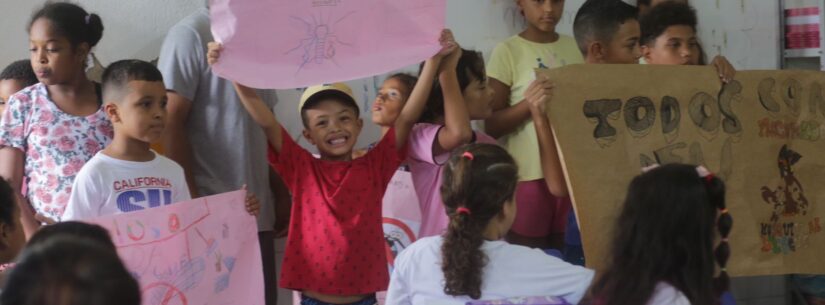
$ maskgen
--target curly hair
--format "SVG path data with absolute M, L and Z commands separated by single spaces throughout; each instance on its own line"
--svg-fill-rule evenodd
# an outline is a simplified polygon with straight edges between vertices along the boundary
M 484 268 L 488 258 L 481 249 L 484 239 L 483 232 L 492 219 L 500 215 L 506 202 L 512 200 L 518 179 L 518 171 L 514 159 L 500 146 L 489 144 L 471 144 L 455 150 L 444 170 L 440 191 L 450 222 L 446 231 L 442 248 L 442 269 L 445 279 L 444 294 L 455 296 L 466 295 L 474 299 L 480 298 Z
M 641 17 L 640 22 L 641 31 L 640 42 L 641 45 L 647 45 L 653 42 L 658 37 L 664 33 L 668 27 L 681 25 L 688 26 L 696 31 L 698 19 L 695 10 L 688 4 L 673 1 L 669 1 L 657 5 L 652 8 L 650 12 Z

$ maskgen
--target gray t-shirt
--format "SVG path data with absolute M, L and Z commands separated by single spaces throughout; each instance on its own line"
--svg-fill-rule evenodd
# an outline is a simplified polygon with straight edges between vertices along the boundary
M 274 224 L 274 212 L 273 197 L 269 183 L 269 166 L 267 160 L 267 140 L 261 128 L 255 123 L 241 104 L 231 82 L 213 74 L 206 60 L 207 43 L 213 41 L 210 27 L 209 12 L 205 7 L 179 22 L 170 29 L 161 48 L 158 66 L 163 75 L 166 87 L 192 102 L 186 126 L 193 153 L 193 173 L 198 195 L 204 196 L 237 190 L 246 184 L 262 203 L 258 221 L 259 231 L 272 231 Z M 276 96 L 274 90 L 258 90 L 260 96 L 271 108 L 275 106 Z

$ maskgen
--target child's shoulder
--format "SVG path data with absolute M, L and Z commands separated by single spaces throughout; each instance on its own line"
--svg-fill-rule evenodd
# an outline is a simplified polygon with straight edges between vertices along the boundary
M 38 83 L 25 88 L 10 96 L 8 103 L 10 104 L 17 103 L 21 106 L 30 107 L 32 106 L 31 102 L 37 100 L 39 96 L 48 97 L 48 94 L 45 87 L 42 83 Z
M 399 263 L 403 264 L 412 260 L 417 260 L 426 259 L 426 257 L 433 256 L 439 257 L 441 252 L 441 246 L 443 242 L 443 238 L 440 236 L 432 236 L 419 239 L 403 250 L 398 256 L 396 260 L 397 264 Z

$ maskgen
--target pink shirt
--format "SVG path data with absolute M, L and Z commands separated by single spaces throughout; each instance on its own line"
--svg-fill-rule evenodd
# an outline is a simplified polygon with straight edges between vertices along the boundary
M 409 151 L 408 162 L 412 176 L 414 186 L 419 199 L 422 219 L 418 239 L 430 236 L 441 235 L 447 227 L 449 221 L 441 198 L 440 189 L 442 178 L 442 169 L 450 155 L 450 151 L 437 155 L 433 155 L 433 145 L 437 139 L 438 131 L 445 126 L 427 123 L 418 123 L 413 128 L 409 137 Z M 476 143 L 498 144 L 493 138 L 481 132 L 475 131 Z
M 9 102 L 0 122 L 0 146 L 17 148 L 24 153 L 24 183 L 27 187 L 26 196 L 36 211 L 54 219 L 59 219 L 68 202 L 75 177 L 85 163 L 110 142 L 113 136 L 113 128 L 102 109 L 88 116 L 82 117 L 71 115 L 60 110 L 50 98 L 45 84 L 39 83 L 19 92 L 9 98 Z
M 293 200 L 289 233 L 281 271 L 280 286 L 294 290 L 310 290 L 326 294 L 339 295 L 369 294 L 386 289 L 389 281 L 381 212 L 383 195 L 392 176 L 406 156 L 405 148 L 396 147 L 395 132 L 391 129 L 377 145 L 364 156 L 350 161 L 329 161 L 318 159 L 295 143 L 282 127 L 283 142 L 280 154 L 270 148 L 268 161 L 281 176 L 293 195 Z

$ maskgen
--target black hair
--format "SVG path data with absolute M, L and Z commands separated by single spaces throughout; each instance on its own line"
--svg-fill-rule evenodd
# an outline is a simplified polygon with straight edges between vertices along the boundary
M 32 247 L 62 236 L 70 236 L 92 240 L 104 247 L 112 251 L 116 251 L 115 246 L 111 239 L 109 232 L 101 226 L 97 225 L 74 221 L 67 221 L 41 227 L 27 242 L 27 247 Z
M 395 73 L 387 78 L 387 80 L 392 79 L 398 80 L 400 83 L 406 87 L 406 95 L 409 97 L 416 84 L 418 79 L 417 77 L 407 73 Z
M 688 4 L 672 1 L 668 1 L 657 5 L 652 8 L 649 13 L 641 17 L 640 21 L 641 31 L 640 44 L 645 45 L 653 42 L 657 38 L 665 32 L 668 27 L 681 25 L 688 26 L 695 31 L 697 27 L 697 18 L 696 11 Z
M 13 188 L 10 185 L 4 178 L 0 177 L 0 222 L 4 223 L 12 227 L 16 223 L 15 214 L 17 208 L 16 199 Z
M 470 144 L 455 150 L 445 167 L 440 191 L 446 211 L 450 220 L 442 247 L 442 269 L 445 280 L 444 293 L 453 296 L 468 296 L 474 299 L 480 299 L 484 267 L 487 263 L 487 256 L 480 248 L 484 241 L 483 232 L 490 221 L 502 213 L 505 203 L 513 199 L 518 179 L 518 168 L 513 158 L 501 146 L 490 144 Z
M 624 204 L 616 223 L 610 247 L 606 271 L 592 285 L 590 295 L 594 303 L 606 305 L 645 305 L 654 293 L 657 284 L 663 282 L 671 285 L 683 293 L 692 304 L 718 304 L 719 296 L 729 288 L 729 281 L 725 267 L 730 253 L 727 238 L 732 226 L 732 219 L 725 206 L 725 187 L 722 180 L 712 175 L 701 177 L 696 166 L 683 164 L 667 164 L 651 170 L 634 178 L 630 184 Z M 722 238 L 719 244 L 714 250 L 714 243 L 717 231 Z M 720 276 L 714 279 L 714 271 L 717 264 L 721 270 Z
M 18 60 L 6 66 L 0 74 L 0 80 L 18 80 L 23 82 L 24 87 L 28 87 L 35 84 L 39 82 L 29 60 Z
M 301 108 L 301 118 L 305 128 L 309 128 L 309 120 L 306 114 L 306 110 L 313 109 L 323 102 L 326 101 L 333 101 L 352 109 L 356 116 L 356 118 L 360 117 L 360 111 L 356 102 L 349 95 L 337 90 L 324 90 L 310 96 Z
M 67 38 L 74 47 L 82 43 L 87 43 L 90 48 L 96 46 L 102 37 L 104 28 L 101 18 L 96 14 L 91 14 L 76 4 L 67 2 L 60 2 L 48 1 L 43 7 L 34 12 L 28 25 L 27 31 L 31 31 L 31 26 L 38 20 L 42 18 L 49 20 L 52 24 L 52 28 L 59 35 Z
M 140 60 L 120 60 L 109 65 L 104 71 L 102 75 L 102 87 L 104 100 L 119 100 L 119 98 L 110 97 L 110 95 L 120 92 L 127 87 L 129 81 L 135 81 L 163 82 L 163 77 L 161 73 L 155 66 L 148 62 Z
M 459 87 L 462 91 L 469 86 L 472 81 L 477 80 L 482 81 L 486 80 L 486 74 L 483 57 L 480 52 L 470 50 L 462 49 L 462 54 L 458 62 L 456 69 Z M 432 88 L 425 108 L 418 122 L 426 122 L 431 123 L 444 115 L 444 101 L 443 90 L 437 77 L 433 82 Z M 424 64 L 422 63 L 419 70 L 423 70 Z
M 0 296 L 0 304 L 9 305 L 107 305 L 111 304 L 128 305 L 139 305 L 141 298 L 140 290 L 137 282 L 127 270 L 115 252 L 93 240 L 71 236 L 59 236 L 24 249 L 20 259 L 8 276 L 6 284 Z
M 578 11 L 575 17 L 573 27 L 574 35 L 581 52 L 586 56 L 589 43 L 593 41 L 598 41 L 606 44 L 611 41 L 621 25 L 629 20 L 638 20 L 638 13 L 636 8 L 620 0 L 587 0 Z

